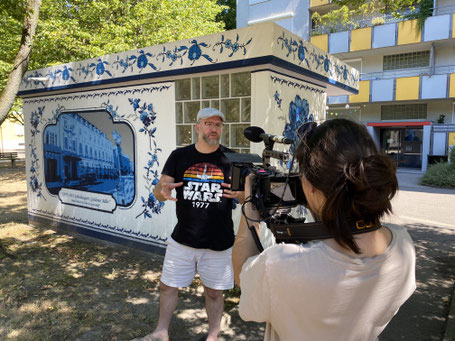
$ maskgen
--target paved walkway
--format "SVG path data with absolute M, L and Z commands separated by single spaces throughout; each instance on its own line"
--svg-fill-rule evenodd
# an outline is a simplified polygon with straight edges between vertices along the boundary
M 399 193 L 393 200 L 394 215 L 387 218 L 386 224 L 394 224 L 406 226 L 416 244 L 417 266 L 416 272 L 417 290 L 403 306 L 378 339 L 381 341 L 433 341 L 454 341 L 455 323 L 453 296 L 455 273 L 455 227 L 453 221 L 455 209 L 455 190 L 438 189 L 420 186 L 417 180 L 422 176 L 420 172 L 399 170 L 398 175 L 400 187 Z M 190 335 L 203 334 L 207 327 L 202 292 L 198 295 L 182 295 L 179 305 L 171 326 L 171 334 L 174 340 L 193 340 Z M 237 305 L 233 304 L 223 315 L 222 328 L 219 341 L 263 341 L 264 323 L 246 323 L 239 318 Z M 452 302 L 452 316 L 448 318 Z
M 406 226 L 416 244 L 417 262 L 416 274 L 417 282 L 417 290 L 413 295 L 402 307 L 380 337 L 380 340 L 436 340 L 453 341 L 455 334 L 455 304 L 454 300 L 455 258 L 455 190 L 442 189 L 420 186 L 418 182 L 423 173 L 407 170 L 398 170 L 397 175 L 400 187 L 400 191 L 393 201 L 394 214 L 386 219 L 386 223 Z

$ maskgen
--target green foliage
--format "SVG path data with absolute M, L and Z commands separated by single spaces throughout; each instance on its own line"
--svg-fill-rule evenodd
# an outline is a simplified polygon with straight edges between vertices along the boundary
M 323 27 L 327 27 L 329 32 L 334 32 L 340 30 L 347 30 L 362 27 L 361 20 L 371 18 L 377 15 L 377 18 L 372 19 L 371 24 L 376 25 L 385 24 L 385 19 L 381 16 L 388 14 L 397 19 L 403 18 L 418 19 L 419 30 L 422 28 L 426 18 L 432 15 L 433 0 L 379 0 L 375 1 L 359 0 L 332 0 L 332 3 L 338 4 L 340 8 L 321 16 L 319 13 L 315 12 L 312 17 L 314 23 L 318 26 Z M 403 13 L 406 10 L 412 10 L 411 14 L 404 16 Z M 415 12 L 415 5 L 420 5 L 419 11 Z M 319 30 L 319 33 L 326 33 Z
M 346 5 L 341 5 L 340 9 L 333 10 L 322 16 L 317 12 L 313 12 L 312 19 L 316 27 L 319 26 L 323 26 L 328 27 L 330 32 L 334 32 L 340 30 L 347 30 L 361 27 L 357 23 L 359 18 L 364 18 L 370 16 L 374 13 L 380 11 L 375 6 L 374 2 L 366 2 L 352 9 Z
M 367 4 L 371 4 L 376 8 L 381 9 L 381 13 L 394 13 L 401 12 L 403 9 L 413 7 L 417 3 L 418 3 L 422 0 L 381 0 L 377 1 L 365 0 L 332 0 L 332 3 L 335 3 L 341 6 L 345 5 L 351 8 L 357 8 L 363 5 Z
M 372 21 L 372 25 L 375 26 L 381 25 L 385 23 L 385 19 L 382 17 L 376 17 L 378 18 L 373 18 Z
M 440 115 L 437 121 L 438 124 L 444 124 L 445 120 L 445 116 L 444 114 L 440 114 Z
M 217 0 L 217 4 L 225 7 L 225 9 L 216 16 L 216 21 L 219 22 L 224 22 L 225 28 L 227 30 L 235 29 L 236 27 L 236 0 Z
M 449 161 L 451 165 L 455 167 L 455 147 L 451 147 L 450 151 L 449 152 Z
M 441 162 L 429 166 L 426 172 L 420 180 L 420 184 L 425 185 L 438 187 L 442 187 L 455 188 L 455 164 L 450 164 L 446 162 Z
M 432 16 L 433 12 L 433 0 L 422 0 L 418 3 L 420 4 L 419 9 L 419 10 L 405 17 L 408 19 L 417 19 L 417 22 L 418 30 L 421 31 L 424 25 L 425 21 L 428 17 Z
M 231 5 L 236 1 L 225 0 L 82 0 L 43 0 L 33 48 L 28 69 L 36 69 L 69 62 L 101 56 L 107 54 L 135 49 L 222 31 L 226 22 L 230 22 L 233 16 L 235 26 L 235 6 L 231 7 L 224 6 L 224 4 Z M 25 8 L 25 0 L 0 0 L 0 67 L 0 92 L 3 90 L 20 44 Z
M 107 54 L 150 46 L 158 44 L 212 33 L 223 30 L 224 24 L 215 21 L 216 15 L 226 8 L 217 5 L 215 0 L 105 0 L 101 1 L 73 0 L 62 1 L 56 0 L 44 0 L 30 67 L 32 69 L 49 65 L 95 57 Z

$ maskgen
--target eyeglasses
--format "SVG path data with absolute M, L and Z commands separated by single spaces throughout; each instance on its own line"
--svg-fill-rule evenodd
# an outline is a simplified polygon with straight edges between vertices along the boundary
M 297 135 L 300 141 L 302 142 L 306 142 L 315 128 L 316 128 L 317 124 L 317 123 L 312 121 L 310 122 L 305 123 L 299 127 L 297 131 Z
M 206 126 L 205 127 L 210 129 L 214 127 L 217 129 L 219 129 L 223 128 L 224 124 L 225 123 L 220 122 L 216 123 L 212 122 L 204 122 L 202 123 Z

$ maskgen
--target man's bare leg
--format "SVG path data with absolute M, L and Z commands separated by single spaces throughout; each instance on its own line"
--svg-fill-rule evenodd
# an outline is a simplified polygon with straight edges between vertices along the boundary
M 220 328 L 221 321 L 224 308 L 224 298 L 222 290 L 215 290 L 204 286 L 205 295 L 206 301 L 206 309 L 208 318 L 209 330 L 208 332 L 207 341 L 216 341 Z
M 152 334 L 153 340 L 161 340 L 165 341 L 169 340 L 169 336 L 168 332 L 171 319 L 176 308 L 177 303 L 178 299 L 178 288 L 168 286 L 160 281 L 160 296 L 159 319 L 158 324 Z

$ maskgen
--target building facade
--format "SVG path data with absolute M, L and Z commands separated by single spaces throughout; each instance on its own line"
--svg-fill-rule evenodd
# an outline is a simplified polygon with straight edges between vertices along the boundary
M 23 99 L 25 120 L 26 164 L 29 221 L 33 224 L 49 225 L 149 251 L 163 252 L 167 239 L 176 224 L 175 202 L 158 202 L 153 193 L 168 155 L 176 148 L 188 145 L 198 140 L 195 130 L 198 109 L 211 106 L 220 109 L 226 116 L 221 143 L 241 153 L 263 154 L 265 143 L 250 143 L 242 132 L 250 125 L 259 126 L 268 133 L 296 139 L 296 131 L 303 123 L 325 119 L 326 96 L 345 96 L 358 93 L 359 77 L 358 71 L 277 24 L 270 22 L 248 27 L 94 58 L 27 72 L 24 76 L 19 93 Z M 231 174 L 221 174 L 210 168 L 195 164 L 188 168 L 211 193 L 190 197 L 195 207 L 205 209 L 218 197 L 217 186 L 208 186 L 215 173 L 219 181 L 228 182 Z M 290 145 L 276 143 L 273 151 L 292 151 Z M 234 221 L 239 222 L 241 212 L 238 204 L 233 213 Z
M 455 0 L 434 0 L 433 5 L 433 15 L 426 19 L 422 28 L 418 28 L 417 19 L 411 20 L 398 19 L 382 14 L 360 17 L 347 25 L 322 23 L 317 26 L 311 19 L 314 13 L 324 14 L 340 8 L 328 0 L 238 0 L 237 26 L 241 27 L 252 25 L 258 22 L 272 20 L 302 37 L 321 49 L 332 54 L 360 71 L 359 93 L 355 95 L 331 96 L 327 97 L 326 119 L 338 117 L 349 117 L 365 123 L 380 149 L 396 161 L 398 167 L 419 169 L 425 171 L 431 162 L 447 159 L 450 141 L 455 131 Z

